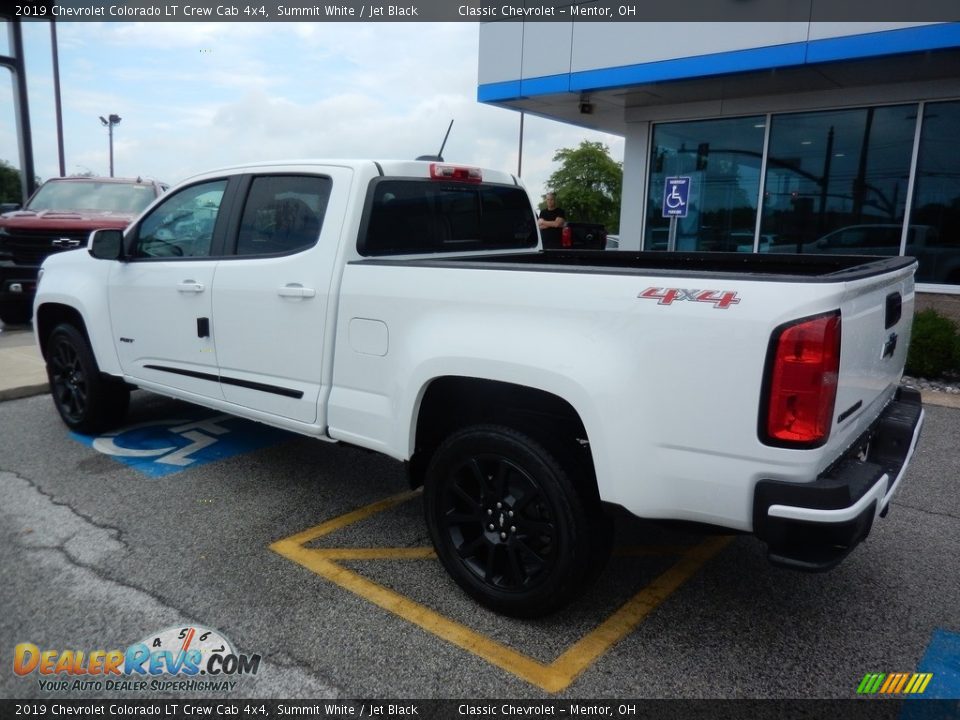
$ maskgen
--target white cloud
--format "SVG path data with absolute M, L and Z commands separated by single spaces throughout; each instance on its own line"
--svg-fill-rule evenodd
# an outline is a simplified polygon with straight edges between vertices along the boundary
M 446 158 L 516 172 L 519 114 L 477 103 L 478 26 L 471 24 L 223 23 L 61 23 L 60 28 L 67 172 L 107 170 L 107 136 L 97 117 L 115 112 L 124 118 L 115 131 L 116 174 L 150 176 L 174 182 L 201 171 L 246 161 L 311 157 L 411 157 L 437 152 L 450 119 L 456 120 L 444 153 Z M 543 192 L 557 148 L 576 146 L 583 139 L 599 139 L 610 144 L 616 157 L 622 157 L 622 139 L 528 116 L 525 123 L 523 177 L 535 199 Z M 31 79 L 34 125 L 43 127 L 34 137 L 38 173 L 45 178 L 58 173 L 53 131 L 49 76 L 42 75 Z M 12 118 L 0 113 L 0 157 L 17 161 Z M 41 56 L 50 49 L 38 43 L 27 50 Z

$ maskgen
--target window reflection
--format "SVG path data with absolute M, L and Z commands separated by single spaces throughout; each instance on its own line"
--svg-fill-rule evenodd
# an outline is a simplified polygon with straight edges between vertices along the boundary
M 765 124 L 765 116 L 677 123 L 657 124 L 654 129 L 644 250 L 667 250 L 670 221 L 662 216 L 662 195 L 666 177 L 691 176 L 688 216 L 677 220 L 676 249 L 682 251 L 752 251 Z
M 910 236 L 905 254 L 916 256 L 920 262 L 916 278 L 918 282 L 960 284 L 960 167 L 957 160 L 957 139 L 960 135 L 960 101 L 945 103 L 927 103 L 925 107 L 911 217 Z
M 769 251 L 805 253 L 831 252 L 851 254 L 898 255 L 905 207 L 917 110 L 916 104 L 775 116 L 772 121 L 762 217 L 762 234 L 771 239 Z
M 759 252 L 900 255 L 918 108 L 916 104 L 772 115 L 758 246 Z M 676 221 L 676 250 L 753 252 L 765 120 L 764 116 L 657 124 L 653 132 L 644 250 L 667 250 L 670 221 L 662 216 L 663 187 L 666 177 L 690 176 L 689 216 Z M 905 254 L 918 258 L 917 282 L 960 285 L 960 167 L 957 163 L 956 143 L 960 133 L 960 101 L 925 103 L 910 221 L 905 240 Z

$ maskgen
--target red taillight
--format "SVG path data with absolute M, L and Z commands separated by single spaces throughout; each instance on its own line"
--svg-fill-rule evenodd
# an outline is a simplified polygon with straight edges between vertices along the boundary
M 571 248 L 573 245 L 573 235 L 572 231 L 570 227 L 565 226 L 562 230 L 561 235 L 561 247 L 567 248 Z
M 771 355 L 767 368 L 768 398 L 766 421 L 760 426 L 765 433 L 765 440 L 773 444 L 813 447 L 824 444 L 829 436 L 836 397 L 840 358 L 841 318 L 838 312 L 802 320 L 780 328 L 773 338 Z
M 436 180 L 448 180 L 478 183 L 482 182 L 482 171 L 478 168 L 431 163 L 430 168 L 430 178 Z

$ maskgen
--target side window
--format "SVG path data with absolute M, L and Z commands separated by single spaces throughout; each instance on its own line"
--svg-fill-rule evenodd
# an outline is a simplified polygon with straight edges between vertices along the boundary
M 222 200 L 227 184 L 226 179 L 192 186 L 178 192 L 157 206 L 140 224 L 133 253 L 134 257 L 151 258 L 170 258 L 209 257 L 213 235 Z
M 294 253 L 314 245 L 318 240 L 332 185 L 331 178 L 314 176 L 264 176 L 253 179 L 243 213 L 237 245 L 237 255 L 266 255 Z

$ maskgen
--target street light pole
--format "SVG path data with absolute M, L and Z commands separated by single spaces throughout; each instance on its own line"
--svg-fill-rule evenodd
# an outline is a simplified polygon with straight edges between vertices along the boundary
M 66 176 L 65 163 L 61 93 L 59 63 L 58 42 L 56 24 L 56 19 L 51 17 L 50 24 L 52 54 L 54 87 L 55 109 L 57 133 L 59 167 L 60 177 Z
M 114 165 L 113 142 L 113 127 L 121 122 L 122 118 L 115 114 L 110 114 L 107 119 L 100 115 L 100 120 L 103 125 L 108 128 L 109 142 L 109 174 L 111 178 L 114 177 Z

